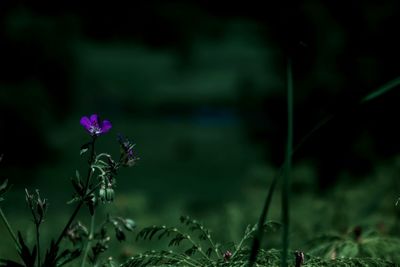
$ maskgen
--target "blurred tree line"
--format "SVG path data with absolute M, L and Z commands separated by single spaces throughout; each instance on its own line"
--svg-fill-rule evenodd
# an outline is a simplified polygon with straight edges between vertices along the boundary
M 38 165 L 56 160 L 58 151 L 48 141 L 45 132 L 60 126 L 73 115 L 79 116 L 95 110 L 115 116 L 121 114 L 134 118 L 159 118 L 169 120 L 180 118 L 207 124 L 239 123 L 246 137 L 245 141 L 262 148 L 264 160 L 277 165 L 282 161 L 286 127 L 285 72 L 286 57 L 292 58 L 294 63 L 295 89 L 295 140 L 299 141 L 318 121 L 330 114 L 339 112 L 340 116 L 314 136 L 299 153 L 298 159 L 311 159 L 320 173 L 320 185 L 324 187 L 334 182 L 339 172 L 344 169 L 360 175 L 370 171 L 375 163 L 398 154 L 400 146 L 397 140 L 400 132 L 396 126 L 398 100 L 400 95 L 396 90 L 365 106 L 354 108 L 361 97 L 399 75 L 399 54 L 400 40 L 397 36 L 399 21 L 400 2 L 395 0 L 381 1 L 276 1 L 272 3 L 189 1 L 153 1 L 127 3 L 58 1 L 53 2 L 19 1 L 0 1 L 0 55 L 1 61 L 0 84 L 0 152 L 5 154 L 2 170 L 6 174 L 17 171 L 23 176 L 33 172 Z M 176 147 L 183 160 L 190 155 L 191 147 L 183 140 Z

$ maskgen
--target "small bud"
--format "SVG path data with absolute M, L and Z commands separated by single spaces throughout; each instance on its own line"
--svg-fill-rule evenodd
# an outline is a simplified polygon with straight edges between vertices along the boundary
M 295 251 L 295 267 L 301 267 L 304 263 L 304 253 L 301 251 Z
M 31 210 L 34 221 L 36 225 L 40 224 L 44 221 L 44 217 L 47 210 L 47 200 L 40 197 L 39 190 L 36 190 L 36 196 L 32 194 L 31 195 L 27 189 L 25 189 L 25 193 L 26 201 L 28 205 Z
M 227 251 L 223 254 L 223 257 L 226 262 L 227 262 L 231 259 L 232 255 L 232 254 L 229 250 Z
M 106 200 L 106 191 L 104 187 L 105 186 L 102 186 L 99 191 L 99 199 L 103 202 L 107 201 Z
M 134 166 L 139 159 L 136 155 L 134 150 L 135 144 L 133 144 L 126 138 L 119 134 L 118 137 L 118 141 L 120 144 L 121 150 L 121 154 L 120 161 L 124 167 L 130 167 Z
M 115 227 L 115 233 L 117 240 L 121 242 L 122 240 L 123 242 L 126 238 L 126 237 L 123 231 L 120 227 Z
M 96 198 L 94 194 L 93 193 L 89 195 L 85 198 L 85 201 L 89 209 L 90 215 L 93 216 L 94 214 L 95 207 L 96 203 Z
M 114 196 L 115 194 L 113 189 L 111 188 L 107 188 L 105 191 L 105 200 L 108 202 L 112 202 L 114 200 Z
M 134 229 L 135 227 L 136 229 L 136 225 L 135 221 L 134 221 L 131 219 L 125 218 L 127 219 L 123 219 L 122 222 L 125 228 L 129 231 L 133 231 Z

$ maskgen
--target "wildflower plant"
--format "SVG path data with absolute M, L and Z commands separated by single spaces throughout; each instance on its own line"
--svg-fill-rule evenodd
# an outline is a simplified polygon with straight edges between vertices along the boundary
M 109 120 L 100 120 L 97 114 L 81 117 L 80 123 L 88 133 L 90 140 L 81 146 L 80 155 L 87 158 L 88 165 L 86 175 L 82 177 L 78 170 L 71 181 L 74 192 L 74 196 L 67 204 L 74 204 L 75 208 L 59 235 L 51 240 L 50 244 L 45 253 L 41 250 L 40 241 L 40 226 L 44 223 L 48 207 L 48 200 L 40 195 L 39 190 L 31 191 L 25 188 L 25 198 L 33 219 L 36 235 L 36 244 L 30 249 L 19 230 L 16 235 L 0 207 L 0 216 L 14 242 L 22 263 L 4 259 L 0 259 L 0 266 L 26 266 L 30 267 L 39 266 L 51 267 L 56 266 L 61 266 L 81 258 L 81 266 L 85 266 L 87 262 L 94 266 L 101 263 L 101 254 L 107 250 L 111 239 L 110 228 L 114 230 L 114 235 L 118 241 L 124 241 L 126 237 L 126 231 L 130 232 L 134 230 L 136 225 L 132 219 L 109 215 L 101 222 L 96 222 L 96 211 L 102 205 L 113 201 L 115 196 L 116 177 L 120 168 L 134 166 L 138 158 L 133 149 L 135 144 L 118 134 L 117 140 L 121 148 L 118 160 L 114 160 L 110 153 L 96 153 L 96 143 L 101 136 L 109 132 L 113 126 Z M 77 219 L 77 215 L 85 205 L 88 209 L 91 220 L 89 228 Z M 0 204 L 4 197 L 5 193 L 11 188 L 7 180 L 6 180 L 0 184 Z M 111 259 L 107 259 L 107 264 L 112 265 Z

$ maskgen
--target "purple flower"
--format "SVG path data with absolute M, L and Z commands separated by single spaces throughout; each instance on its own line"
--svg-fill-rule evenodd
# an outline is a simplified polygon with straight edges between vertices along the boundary
M 82 117 L 80 121 L 80 124 L 85 127 L 86 130 L 93 136 L 98 136 L 109 131 L 110 130 L 112 126 L 109 120 L 104 120 L 100 123 L 99 123 L 97 114 L 94 114 L 90 116 L 90 118 L 86 116 Z

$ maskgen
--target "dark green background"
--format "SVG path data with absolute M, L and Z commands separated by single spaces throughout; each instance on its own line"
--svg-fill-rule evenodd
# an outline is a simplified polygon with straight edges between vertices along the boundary
M 399 42 L 398 33 L 400 1 L 347 1 L 342 4 L 335 1 L 309 1 L 269 3 L 265 4 L 224 2 L 208 4 L 204 1 L 144 1 L 133 4 L 56 2 L 52 3 L 25 3 L 17 1 L 1 1 L 0 6 L 0 151 L 5 156 L 0 166 L 1 179 L 8 178 L 14 186 L 6 202 L 2 204 L 13 222 L 22 227 L 28 226 L 27 210 L 23 201 L 23 188 L 40 188 L 43 195 L 50 199 L 49 221 L 51 232 L 61 228 L 57 223 L 69 214 L 71 208 L 64 205 L 73 192 L 68 181 L 77 168 L 84 168 L 84 161 L 79 155 L 79 147 L 90 138 L 78 122 L 81 116 L 97 113 L 112 122 L 114 128 L 99 140 L 99 149 L 118 155 L 116 133 L 122 133 L 134 140 L 140 161 L 134 168 L 122 171 L 119 176 L 116 200 L 110 209 L 131 217 L 141 226 L 151 223 L 175 222 L 180 214 L 190 214 L 217 227 L 220 235 L 227 239 L 237 238 L 242 225 L 255 222 L 268 186 L 283 158 L 286 132 L 285 67 L 288 56 L 293 62 L 295 101 L 295 144 L 324 116 L 339 113 L 338 117 L 309 140 L 294 158 L 293 187 L 295 201 L 299 206 L 293 205 L 294 228 L 309 234 L 321 229 L 329 228 L 342 211 L 335 208 L 340 201 L 368 205 L 359 208 L 365 213 L 351 214 L 335 228 L 346 229 L 371 215 L 387 221 L 386 215 L 377 215 L 377 202 L 384 201 L 390 216 L 394 216 L 399 162 L 398 102 L 400 94 L 395 90 L 361 108 L 355 104 L 363 96 L 399 74 Z M 322 210 L 328 212 L 333 219 L 314 218 Z M 272 216 L 279 221 L 279 198 Z M 342 188 L 357 188 L 358 193 L 347 192 Z M 294 235 L 297 245 L 305 238 Z M 221 224 L 230 225 L 231 229 L 220 230 Z M 4 240 L 4 229 L 0 226 L 0 239 Z M 129 254 L 136 250 L 128 247 Z M 306 217 L 314 221 L 307 224 Z

